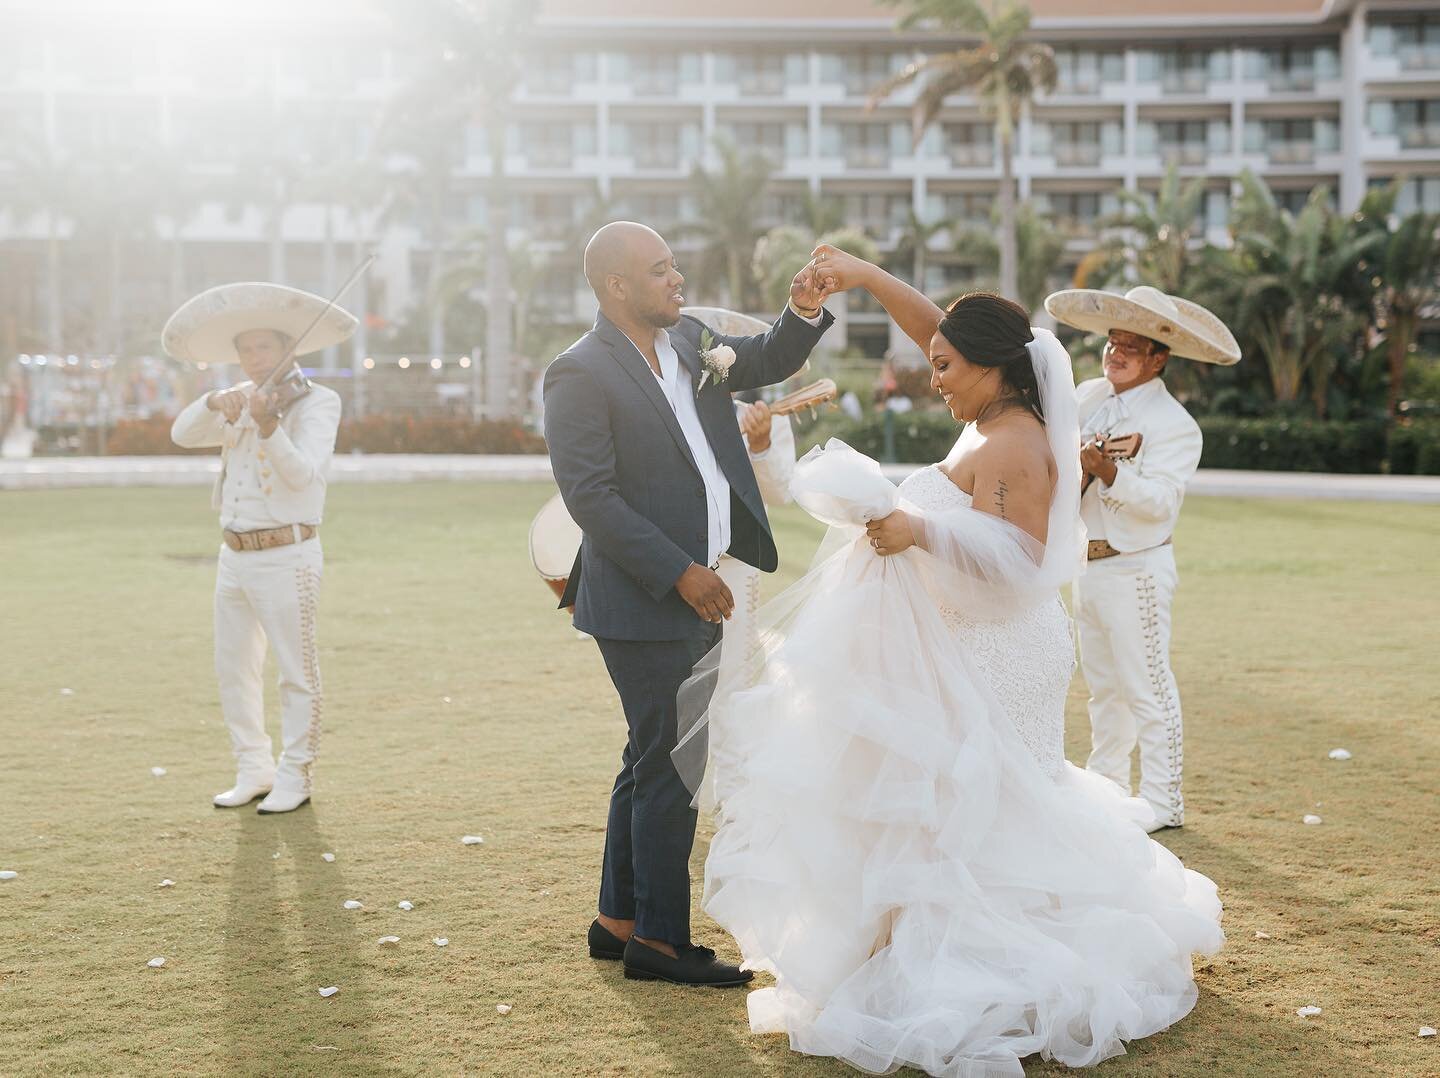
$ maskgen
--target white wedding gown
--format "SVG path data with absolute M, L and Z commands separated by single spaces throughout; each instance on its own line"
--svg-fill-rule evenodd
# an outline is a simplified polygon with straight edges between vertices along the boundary
M 1055 593 L 1007 616 L 966 612 L 940 584 L 948 570 L 922 549 L 879 559 L 853 524 L 888 511 L 877 465 L 834 442 L 826 460 L 796 468 L 796 501 L 836 527 L 809 575 L 762 613 L 762 646 L 740 684 L 721 684 L 709 706 L 708 792 L 716 803 L 717 830 L 707 859 L 704 909 L 738 941 L 747 967 L 772 973 L 776 983 L 748 996 L 752 1029 L 787 1033 L 795 1051 L 840 1058 L 877 1074 L 910 1065 L 940 1076 L 1022 1075 L 1021 1058 L 1037 1053 L 1080 1067 L 1124 1052 L 1122 1041 L 1148 1036 L 1183 1018 L 1196 1002 L 1191 954 L 1217 952 L 1223 941 L 1215 886 L 1149 838 L 1130 814 L 1135 804 L 1105 782 L 1063 763 L 1063 703 L 1074 659 L 1068 619 Z M 969 508 L 969 497 L 933 466 L 906 480 L 903 506 L 982 542 L 995 520 Z

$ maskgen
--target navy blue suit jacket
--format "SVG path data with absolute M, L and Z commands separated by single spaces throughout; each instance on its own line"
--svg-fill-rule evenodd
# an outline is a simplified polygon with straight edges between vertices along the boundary
M 601 313 L 593 328 L 549 365 L 544 380 L 545 432 L 555 477 L 565 504 L 585 535 L 560 606 L 575 605 L 575 627 L 594 636 L 626 640 L 676 640 L 689 638 L 698 627 L 699 617 L 673 587 L 691 563 L 708 563 L 707 500 L 704 485 L 677 419 L 647 361 L 625 335 Z M 745 337 L 711 336 L 737 353 L 727 381 L 718 386 L 707 380 L 697 396 L 697 415 L 731 491 L 731 555 L 769 573 L 777 567 L 777 554 L 762 500 L 734 413 L 730 392 L 779 383 L 798 371 L 833 318 L 827 311 L 815 327 L 786 309 L 766 333 Z M 687 316 L 668 333 L 692 386 L 699 384 L 702 324 Z

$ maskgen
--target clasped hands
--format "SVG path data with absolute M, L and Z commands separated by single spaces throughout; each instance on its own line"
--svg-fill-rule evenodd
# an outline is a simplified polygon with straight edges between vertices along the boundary
M 248 411 L 255 421 L 262 438 L 268 438 L 277 427 L 279 418 L 274 409 L 275 394 L 267 392 L 258 392 L 248 397 L 241 390 L 234 389 L 211 393 L 207 400 L 207 407 L 211 410 L 222 412 L 227 423 L 236 423 Z

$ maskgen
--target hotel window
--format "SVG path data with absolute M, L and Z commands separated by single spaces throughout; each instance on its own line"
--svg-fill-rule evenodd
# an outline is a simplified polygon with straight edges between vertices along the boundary
M 612 54 L 607 65 L 607 81 L 620 85 L 629 85 L 636 96 L 670 96 L 678 93 L 682 85 L 691 85 L 702 81 L 702 72 L 699 54 L 690 53 L 680 54 L 645 52 Z
M 949 192 L 929 195 L 926 204 L 928 219 L 942 219 L 953 229 L 963 229 L 988 224 L 994 196 L 988 192 Z
M 911 59 L 907 54 L 888 51 L 866 50 L 838 55 L 838 78 L 826 81 L 839 81 L 844 85 L 849 96 L 867 97 L 880 85 L 902 70 Z
M 829 125 L 822 129 L 822 139 L 827 145 L 833 144 L 837 137 L 840 145 L 836 147 L 848 166 L 859 168 L 881 169 L 890 167 L 892 158 L 907 157 L 913 152 L 909 124 L 873 122 Z
M 1395 205 L 1395 212 L 1402 217 L 1418 212 L 1429 213 L 1440 213 L 1440 176 L 1409 177 L 1400 185 Z M 1388 186 L 1394 179 L 1389 177 L 1376 177 L 1369 182 L 1371 186 Z
M 614 156 L 631 158 L 637 167 L 651 169 L 674 169 L 689 165 L 698 156 L 700 139 L 699 125 L 657 121 L 621 123 L 612 129 L 611 149 Z
M 1303 212 L 1313 193 L 1319 187 L 1303 187 L 1305 188 L 1275 189 L 1271 191 L 1276 203 L 1281 209 L 1295 216 Z M 1325 205 L 1333 210 L 1335 206 L 1334 190 L 1332 185 L 1326 185 Z
M 1245 63 L 1247 77 L 1256 81 L 1265 81 L 1270 89 L 1280 92 L 1308 92 L 1315 88 L 1317 80 L 1330 81 L 1340 78 L 1339 56 L 1337 47 L 1326 45 L 1285 45 L 1246 52 Z
M 958 167 L 986 168 L 992 165 L 995 159 L 993 125 L 978 123 L 944 123 L 941 128 L 941 139 L 944 151 L 952 164 Z
M 1141 82 L 1160 83 L 1167 92 L 1193 94 L 1206 92 L 1211 81 L 1227 81 L 1231 78 L 1230 51 L 1198 48 L 1162 50 L 1143 50 L 1137 53 L 1137 77 Z
M 1317 152 L 1325 153 L 1337 151 L 1339 143 L 1338 121 L 1327 118 L 1299 118 L 1295 119 L 1268 119 L 1247 121 L 1245 131 L 1245 152 L 1266 154 L 1271 162 L 1278 164 L 1312 163 Z
M 1417 13 L 1412 15 L 1389 17 L 1378 17 L 1369 25 L 1368 40 L 1369 50 L 1378 57 L 1397 59 L 1402 69 L 1409 71 L 1422 70 L 1440 70 L 1440 14 L 1428 13 Z
M 841 198 L 847 225 L 861 228 L 873 237 L 887 239 L 892 230 L 905 226 L 912 201 L 909 193 L 864 192 L 860 193 L 845 193 Z
M 1440 149 L 1440 99 L 1419 99 L 1393 102 L 1393 133 L 1397 135 L 1402 149 Z
M 1103 218 L 1113 215 L 1118 209 L 1118 200 L 1113 194 L 1094 192 L 1037 192 L 1033 198 L 1036 208 L 1042 215 L 1051 217 L 1061 227 L 1084 232 L 1093 231 Z
M 716 78 L 719 83 L 737 86 L 741 97 L 770 97 L 783 96 L 788 84 L 802 85 L 808 83 L 808 61 L 802 54 L 762 53 L 727 53 L 716 56 Z
M 562 122 L 543 122 L 522 124 L 519 132 L 520 150 L 529 165 L 536 168 L 569 168 L 573 163 L 576 155 L 593 155 L 596 151 L 594 129 L 586 125 L 578 125 Z
M 770 158 L 779 167 L 789 160 L 810 157 L 809 129 L 804 122 L 756 121 L 722 121 L 717 124 L 717 135 L 730 141 L 744 153 L 760 153 Z
M 1058 165 L 1076 167 L 1096 167 L 1108 157 L 1117 156 L 1123 152 L 1123 129 L 1117 121 L 1081 121 L 1077 122 L 1038 122 L 1031 129 L 1031 152 L 1038 156 L 1052 156 Z
M 1206 164 L 1211 154 L 1229 153 L 1229 125 L 1226 121 L 1198 119 L 1154 122 L 1143 122 L 1138 129 L 1138 149 L 1142 156 L 1159 156 L 1168 163 L 1196 166 Z
M 549 96 L 570 96 L 575 83 L 593 83 L 597 76 L 597 56 L 592 53 L 572 53 L 562 52 L 540 52 L 526 56 L 522 76 L 525 88 L 531 94 Z
M 1117 50 L 1057 49 L 1055 55 L 1058 74 L 1057 81 L 1057 92 L 1064 94 L 1085 95 L 1098 94 L 1104 85 L 1122 83 L 1125 77 L 1123 53 Z

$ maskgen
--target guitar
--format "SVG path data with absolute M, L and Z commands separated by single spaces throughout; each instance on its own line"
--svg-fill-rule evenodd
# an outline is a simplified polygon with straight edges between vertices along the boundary
M 839 393 L 835 382 L 828 378 L 823 378 L 777 400 L 769 406 L 772 416 L 786 416 L 809 409 L 813 410 L 823 404 L 834 399 Z
M 1143 435 L 1137 432 L 1119 435 L 1098 434 L 1082 448 L 1093 446 L 1103 452 L 1109 459 L 1117 461 L 1135 458 L 1142 447 Z M 1081 491 L 1083 495 L 1094 478 L 1092 474 L 1083 475 Z

